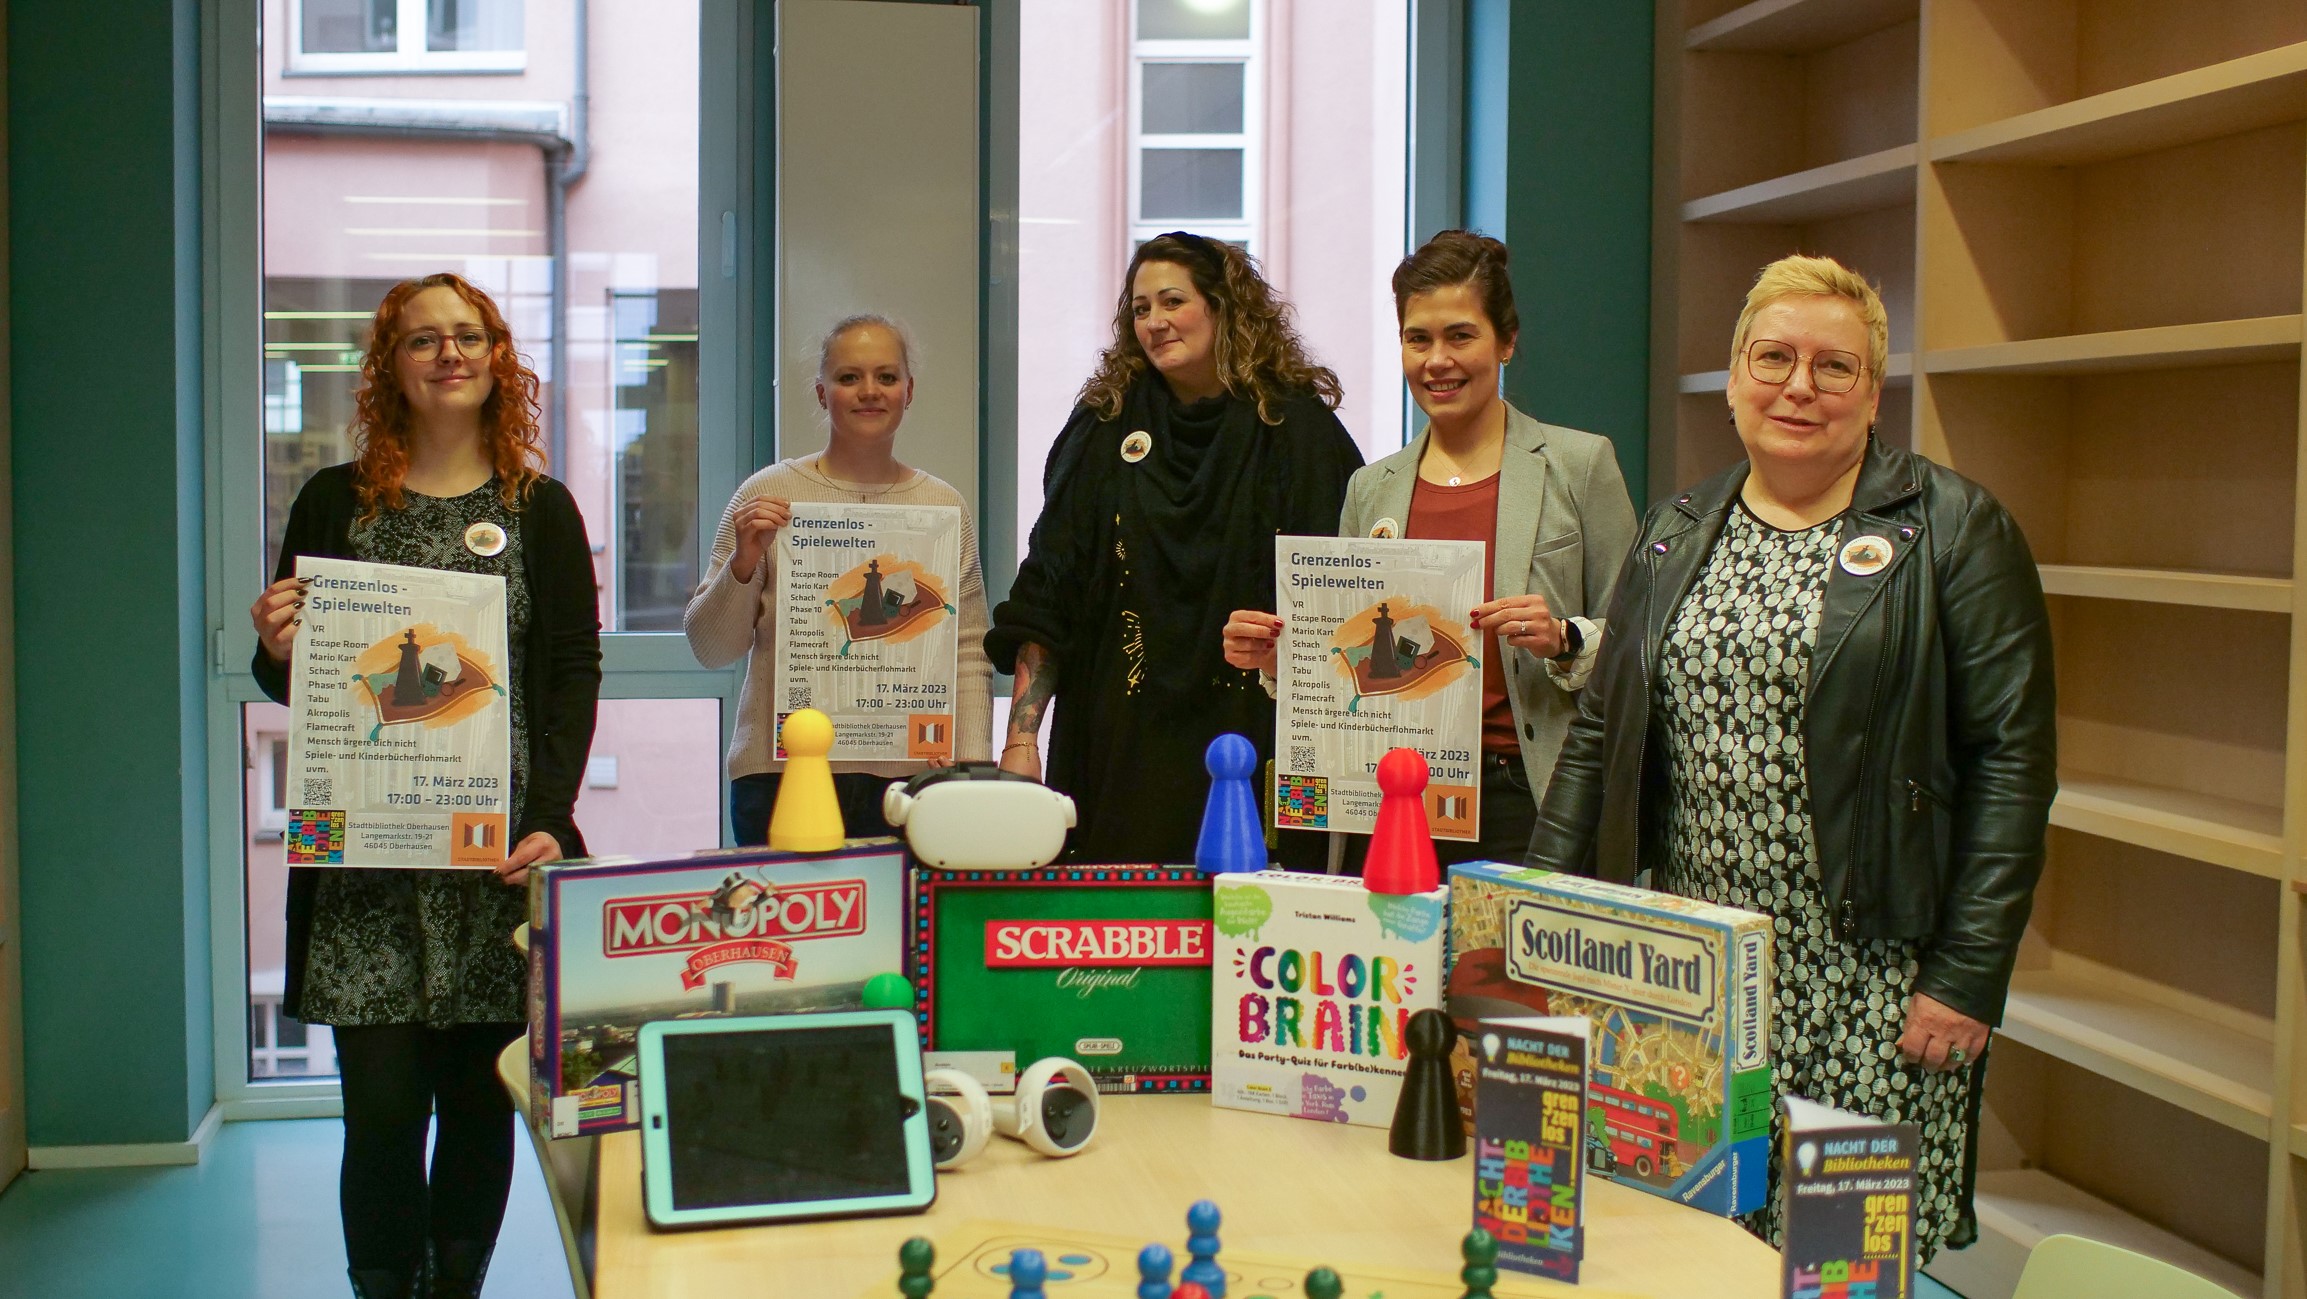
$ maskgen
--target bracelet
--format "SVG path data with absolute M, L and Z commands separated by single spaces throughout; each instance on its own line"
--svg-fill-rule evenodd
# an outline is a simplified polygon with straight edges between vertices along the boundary
M 1005 747 L 1003 751 L 1005 753 L 1013 749 L 1022 747 L 1031 748 L 1037 747 L 1037 739 L 1029 737 L 1010 741 Z

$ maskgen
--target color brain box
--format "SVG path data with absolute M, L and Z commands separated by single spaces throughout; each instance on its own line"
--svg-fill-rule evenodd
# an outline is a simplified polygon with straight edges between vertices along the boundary
M 1531 1013 L 1584 1016 L 1593 1024 L 1587 1128 L 1589 1164 L 1621 1182 L 1716 1213 L 1740 1214 L 1760 1206 L 1766 1193 L 1773 1092 L 1768 1052 L 1772 998 L 1771 920 L 1755 913 L 1598 880 L 1489 863 L 1450 866 L 1452 965 L 1448 978 L 1448 1008 L 1462 1031 L 1478 1034 L 1478 1020 Z M 1462 1059 L 1460 1077 L 1473 1075 Z
M 918 1009 L 925 1048 L 941 1052 L 1012 1052 L 1019 1070 L 1051 1055 L 1077 1059 L 1107 1092 L 1199 1092 L 1207 1089 L 1210 1064 L 1211 889 L 1195 869 L 1152 866 L 1074 866 L 1022 871 L 953 871 L 925 868 L 917 871 L 912 938 Z
M 1442 1005 L 1445 891 L 1399 896 L 1372 893 L 1356 878 L 1267 871 L 1216 877 L 1213 902 L 1218 944 L 1213 971 L 1212 1099 L 1221 1106 L 1297 1117 L 1378 1126 L 1389 1126 L 1407 1062 L 1404 1034 L 1411 1012 Z
M 531 873 L 530 961 L 531 1087 L 535 1109 L 553 1136 L 589 1135 L 634 1126 L 638 1117 L 637 1038 L 641 1025 L 652 1020 L 859 1008 L 864 982 L 875 974 L 903 971 L 905 859 L 896 841 L 866 841 L 829 854 L 799 854 L 736 850 L 658 862 L 608 860 L 553 863 Z

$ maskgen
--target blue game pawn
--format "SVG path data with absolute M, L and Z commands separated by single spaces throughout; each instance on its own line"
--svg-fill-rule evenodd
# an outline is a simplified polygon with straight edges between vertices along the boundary
M 1138 1268 L 1141 1280 L 1136 1290 L 1137 1299 L 1171 1299 L 1172 1286 L 1169 1279 L 1173 1264 L 1173 1256 L 1165 1246 L 1155 1243 L 1146 1246 L 1138 1255 Z
M 1213 1299 L 1226 1299 L 1226 1272 L 1215 1260 L 1221 1244 L 1217 1233 L 1221 1223 L 1220 1211 L 1213 1201 L 1203 1199 L 1190 1206 L 1187 1216 L 1189 1235 L 1186 1244 L 1191 1258 L 1179 1275 L 1179 1281 L 1201 1285 Z
M 1044 1287 L 1047 1277 L 1047 1266 L 1043 1254 L 1036 1249 L 1023 1248 L 1012 1250 L 1009 1269 L 1012 1286 L 1010 1299 L 1047 1299 Z
M 1195 864 L 1203 874 L 1250 872 L 1266 869 L 1268 861 L 1257 796 L 1251 780 L 1258 762 L 1255 747 L 1245 736 L 1229 732 L 1217 736 L 1205 750 L 1205 768 L 1212 779 L 1195 852 Z

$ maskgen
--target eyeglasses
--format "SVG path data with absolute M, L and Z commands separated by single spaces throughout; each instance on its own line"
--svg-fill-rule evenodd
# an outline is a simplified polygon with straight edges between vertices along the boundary
M 465 328 L 445 337 L 437 331 L 425 330 L 412 333 L 401 341 L 401 349 L 409 359 L 420 363 L 434 360 L 447 347 L 466 359 L 477 359 L 488 354 L 494 342 L 493 334 L 488 330 L 477 328 Z
M 1847 392 L 1856 386 L 1866 368 L 1860 357 L 1847 351 L 1823 349 L 1808 356 L 1812 385 L 1820 392 L 1835 394 Z M 1745 355 L 1749 372 L 1759 382 L 1777 384 L 1789 381 L 1803 358 L 1791 345 L 1771 339 L 1757 339 L 1749 344 Z

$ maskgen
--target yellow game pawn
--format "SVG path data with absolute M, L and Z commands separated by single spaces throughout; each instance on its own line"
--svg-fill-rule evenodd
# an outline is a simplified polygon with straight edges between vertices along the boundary
M 824 713 L 805 708 L 788 715 L 781 726 L 779 742 L 787 757 L 768 826 L 768 847 L 781 851 L 824 852 L 842 848 L 846 835 L 828 758 L 834 738 L 833 725 Z

